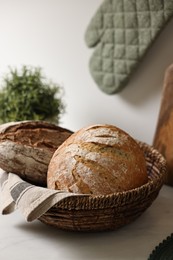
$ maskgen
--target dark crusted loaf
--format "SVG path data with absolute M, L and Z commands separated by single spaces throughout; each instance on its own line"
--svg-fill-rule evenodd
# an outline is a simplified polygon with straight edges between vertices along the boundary
M 17 174 L 25 180 L 37 185 L 43 186 L 47 186 L 47 173 L 48 165 L 52 156 L 55 151 L 72 133 L 71 131 L 56 125 L 47 122 L 39 121 L 22 121 L 20 122 L 13 122 L 0 125 L 0 168 L 1 168 L 8 172 L 12 172 Z

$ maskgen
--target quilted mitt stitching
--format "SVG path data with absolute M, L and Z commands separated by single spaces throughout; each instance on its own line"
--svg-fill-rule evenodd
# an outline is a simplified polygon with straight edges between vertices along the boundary
M 95 49 L 89 64 L 91 74 L 95 81 L 97 83 L 101 90 L 108 94 L 112 94 L 120 92 L 125 86 L 128 81 L 130 76 L 135 69 L 139 62 L 144 56 L 149 48 L 157 37 L 168 21 L 169 21 L 173 14 L 173 1 L 167 0 L 105 0 L 94 15 L 86 31 L 85 38 L 88 47 L 95 47 Z

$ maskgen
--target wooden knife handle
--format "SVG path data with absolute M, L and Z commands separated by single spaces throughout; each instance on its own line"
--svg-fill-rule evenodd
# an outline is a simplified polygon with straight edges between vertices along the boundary
M 158 119 L 154 138 L 153 142 L 153 146 L 164 156 L 167 162 L 167 175 L 165 181 L 166 184 L 173 186 L 173 64 L 172 64 L 166 69 L 163 85 L 163 90 L 162 97 Z

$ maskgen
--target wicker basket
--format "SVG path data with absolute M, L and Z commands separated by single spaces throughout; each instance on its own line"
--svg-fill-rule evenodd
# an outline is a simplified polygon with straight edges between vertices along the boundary
M 85 196 L 70 197 L 57 204 L 38 219 L 46 224 L 53 226 L 60 229 L 75 231 L 93 231 L 114 230 L 123 226 L 133 221 L 141 215 L 152 203 L 156 198 L 163 184 L 166 168 L 166 163 L 164 158 L 153 148 L 145 143 L 139 142 L 140 146 L 144 152 L 147 165 L 148 179 L 148 183 L 138 188 L 127 191 L 104 196 L 93 196 L 83 197 Z

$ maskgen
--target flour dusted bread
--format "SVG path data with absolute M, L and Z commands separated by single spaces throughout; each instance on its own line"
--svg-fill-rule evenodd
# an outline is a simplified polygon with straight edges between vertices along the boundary
M 22 121 L 20 122 L 12 122 L 0 125 L 0 168 L 1 168 L 8 172 L 16 173 L 25 180 L 38 185 L 45 186 L 47 185 L 47 173 L 48 165 L 52 156 L 55 151 L 72 133 L 71 131 L 50 123 L 41 121 Z
M 146 183 L 148 179 L 147 175 L 146 164 L 144 155 L 137 142 L 132 137 L 122 130 L 112 125 L 94 125 L 84 128 L 83 128 L 73 134 L 56 150 L 50 162 L 48 169 L 48 177 L 47 182 L 48 188 L 55 189 L 64 190 L 76 193 L 86 194 L 103 195 L 129 190 L 140 186 Z

